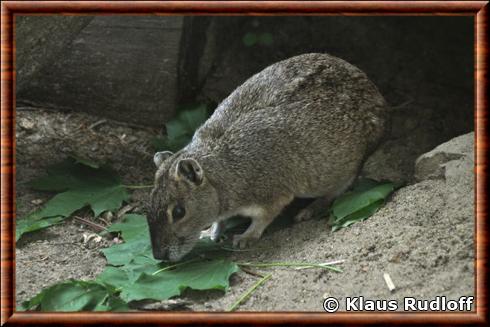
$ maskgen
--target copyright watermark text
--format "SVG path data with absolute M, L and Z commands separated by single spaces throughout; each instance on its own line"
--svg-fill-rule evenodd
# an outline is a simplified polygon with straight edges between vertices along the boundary
M 417 299 L 413 297 L 405 297 L 400 304 L 398 300 L 368 299 L 360 296 L 358 297 L 346 297 L 343 303 L 345 306 L 345 310 L 349 312 L 376 311 L 393 311 L 400 310 L 410 312 L 464 312 L 471 311 L 474 305 L 474 296 L 463 296 L 455 300 L 450 300 L 443 296 L 436 296 L 433 300 Z M 327 312 L 333 313 L 339 310 L 341 302 L 337 298 L 329 297 L 323 301 L 323 309 Z

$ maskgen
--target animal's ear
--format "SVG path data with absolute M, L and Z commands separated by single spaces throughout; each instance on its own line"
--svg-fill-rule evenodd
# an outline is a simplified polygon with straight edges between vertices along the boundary
M 169 151 L 165 151 L 161 152 L 156 152 L 153 158 L 156 167 L 158 167 L 167 159 L 172 155 L 173 155 L 173 153 Z
M 187 158 L 185 159 L 181 159 L 177 164 L 176 170 L 177 178 L 183 177 L 196 185 L 200 185 L 202 182 L 204 173 L 199 163 L 195 160 L 191 158 Z

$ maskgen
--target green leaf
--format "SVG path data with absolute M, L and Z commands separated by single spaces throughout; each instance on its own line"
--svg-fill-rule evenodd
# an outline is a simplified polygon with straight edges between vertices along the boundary
M 123 201 L 127 200 L 129 196 L 126 190 L 112 170 L 106 167 L 95 169 L 82 164 L 78 163 L 72 159 L 68 159 L 61 163 L 49 168 L 47 176 L 36 179 L 30 185 L 37 190 L 50 191 L 63 191 L 52 198 L 39 210 L 30 214 L 26 218 L 17 220 L 16 235 L 17 240 L 25 233 L 48 227 L 71 215 L 76 211 L 86 206 L 90 206 L 95 216 L 99 216 L 103 212 L 109 210 L 114 210 L 120 207 Z
M 122 236 L 126 242 L 143 239 L 149 239 L 149 233 L 147 221 L 145 216 L 137 214 L 125 214 L 121 222 L 113 224 L 107 228 L 107 231 L 112 232 L 120 232 Z
M 149 231 L 145 216 L 134 214 L 128 214 L 123 216 L 123 218 L 120 223 L 113 224 L 108 229 L 108 231 L 117 232 L 121 232 L 122 236 L 125 241 L 124 243 L 114 245 L 108 248 L 101 250 L 105 256 L 109 264 L 117 266 L 130 264 L 132 261 L 141 256 L 148 258 L 153 258 L 152 254 Z M 153 263 L 159 262 L 153 259 Z
M 353 190 L 342 195 L 335 200 L 332 206 L 332 212 L 331 219 L 332 231 L 335 231 L 341 228 L 346 227 L 358 221 L 364 220 L 373 214 L 383 205 L 386 198 L 393 192 L 395 188 L 394 184 L 389 182 L 385 183 L 379 183 L 369 180 L 362 180 L 355 186 Z
M 393 183 L 385 183 L 380 185 L 379 185 L 365 189 L 360 191 L 355 189 L 351 192 L 349 192 L 340 197 L 335 201 L 332 209 L 335 216 L 339 219 L 347 216 L 370 205 L 375 202 L 380 200 L 384 200 L 394 189 Z
M 243 44 L 248 47 L 255 45 L 258 41 L 258 39 L 257 34 L 249 32 L 245 34 L 242 39 Z
M 187 130 L 192 135 L 197 128 L 198 128 L 207 120 L 208 116 L 207 105 L 200 105 L 195 108 L 190 110 L 185 110 L 181 112 L 178 118 L 183 122 Z
M 44 229 L 53 225 L 61 223 L 66 217 L 57 216 L 59 217 L 54 217 L 43 219 L 34 219 L 28 218 L 20 219 L 16 221 L 16 241 L 18 241 L 23 234 L 34 231 Z
M 128 275 L 126 271 L 117 267 L 111 266 L 106 266 L 102 273 L 97 276 L 96 280 L 99 282 L 111 285 L 119 289 L 128 283 L 129 279 Z
M 147 257 L 152 255 L 150 242 L 149 238 L 144 238 L 140 240 L 132 242 L 127 242 L 119 244 L 114 245 L 108 248 L 101 250 L 106 258 L 108 263 L 112 265 L 124 265 L 128 264 L 138 256 L 142 255 Z
M 83 311 L 100 311 L 127 310 L 128 306 L 114 295 L 115 289 L 111 286 L 97 282 L 89 281 L 84 281 L 70 280 L 65 282 L 59 283 L 45 289 L 30 300 L 23 303 L 21 307 L 22 310 L 53 311 L 62 311 L 66 312 Z
M 193 262 L 179 266 L 171 270 L 166 270 L 158 272 L 157 266 L 147 267 L 147 271 L 141 273 L 137 279 L 132 279 L 124 269 L 111 268 L 107 267 L 105 271 L 99 276 L 99 280 L 115 285 L 121 289 L 121 298 L 126 301 L 130 301 L 147 299 L 160 300 L 165 300 L 177 295 L 187 288 L 198 290 L 202 290 L 217 289 L 225 291 L 229 288 L 229 277 L 239 270 L 238 266 L 233 262 L 223 259 L 214 259 L 216 260 Z
M 347 227 L 356 222 L 361 221 L 371 216 L 383 205 L 384 201 L 380 199 L 380 201 L 375 202 L 368 206 L 363 208 L 358 211 L 351 214 L 343 218 L 336 220 L 334 225 L 332 227 L 332 232 L 342 228 Z
M 178 139 L 182 137 L 189 137 L 191 138 L 194 133 L 194 131 L 204 123 L 208 117 L 207 108 L 205 105 L 201 105 L 189 110 L 184 110 L 179 113 L 177 117 L 166 123 L 167 137 L 168 135 L 169 140 L 174 140 Z
M 166 129 L 167 135 L 163 138 L 157 138 L 153 139 L 153 144 L 156 150 L 159 151 L 167 150 L 175 152 L 186 146 L 190 141 L 196 129 L 200 127 L 205 122 L 208 117 L 207 107 L 203 104 L 192 109 L 183 110 L 173 119 L 166 124 Z
M 19 311 L 27 311 L 39 309 L 41 303 L 44 298 L 46 293 L 48 289 L 46 287 L 44 290 L 40 292 L 32 298 L 30 300 L 22 302 L 18 308 L 16 309 Z
M 118 297 L 113 296 L 109 296 L 105 303 L 98 304 L 93 310 L 94 311 L 106 311 L 121 312 L 125 312 L 130 311 L 130 309 L 127 303 Z
M 82 189 L 70 190 L 57 195 L 47 202 L 41 210 L 30 215 L 32 217 L 39 218 L 58 216 L 68 217 L 69 216 L 76 211 L 86 206 L 89 205 L 97 218 L 102 212 L 119 208 L 124 200 L 127 200 L 128 196 L 126 190 L 122 185 L 102 186 L 94 184 L 90 187 L 86 187 Z
M 138 260 L 129 264 L 121 267 L 107 266 L 101 274 L 97 277 L 97 281 L 112 285 L 120 290 L 128 286 L 126 285 L 132 284 L 144 273 L 148 274 L 152 274 L 160 270 L 166 266 L 163 264 L 157 264 L 153 263 L 145 264 L 137 263 Z
M 185 122 L 181 121 L 180 116 L 176 119 L 172 120 L 169 122 L 164 125 L 166 125 L 166 129 L 167 135 L 170 140 L 179 138 L 184 137 L 188 137 L 189 132 Z
M 259 37 L 259 43 L 262 45 L 267 46 L 271 46 L 273 43 L 273 37 L 271 33 L 262 33 Z

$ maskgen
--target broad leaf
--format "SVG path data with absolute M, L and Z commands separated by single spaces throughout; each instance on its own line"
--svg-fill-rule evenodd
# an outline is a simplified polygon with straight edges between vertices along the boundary
M 186 129 L 190 134 L 194 134 L 194 131 L 198 128 L 205 122 L 208 117 L 207 106 L 205 105 L 201 105 L 191 110 L 186 110 L 182 111 L 178 117 L 183 123 Z
M 120 207 L 123 201 L 127 200 L 129 196 L 126 190 L 114 173 L 109 168 L 102 168 L 96 169 L 79 163 L 71 158 L 48 169 L 48 175 L 37 179 L 32 182 L 31 186 L 36 189 L 46 191 L 64 191 L 55 196 L 44 204 L 43 208 L 37 211 L 32 213 L 25 218 L 17 220 L 16 235 L 17 240 L 25 233 L 48 227 L 71 215 L 76 211 L 86 206 L 90 206 L 96 217 L 103 212 L 109 210 L 114 210 Z
M 115 232 L 121 232 L 123 238 L 125 242 L 120 244 L 117 244 L 102 250 L 109 264 L 117 266 L 130 264 L 134 259 L 140 256 L 148 258 L 152 258 L 152 253 L 148 226 L 146 219 L 144 216 L 136 214 L 128 214 L 123 217 L 122 222 L 111 225 L 108 229 L 108 231 Z M 156 259 L 153 263 L 157 263 Z
M 82 311 L 129 311 L 127 305 L 121 300 L 116 298 L 114 294 L 115 290 L 112 286 L 105 285 L 97 282 L 91 282 L 72 280 L 56 284 L 47 288 L 30 300 L 22 304 L 21 310 L 56 311 L 63 311 L 67 312 Z
M 130 242 L 136 240 L 146 239 L 149 245 L 149 233 L 148 224 L 146 219 L 143 215 L 135 214 L 125 214 L 121 222 L 113 224 L 107 228 L 107 231 L 112 232 L 120 232 L 125 242 Z
M 30 232 L 43 229 L 62 222 L 66 218 L 60 216 L 58 217 L 54 217 L 43 219 L 37 219 L 33 218 L 33 219 L 29 218 L 19 219 L 16 222 L 16 242 L 24 234 Z
M 129 264 L 133 260 L 140 255 L 148 257 L 152 256 L 151 246 L 149 238 L 145 238 L 138 241 L 128 242 L 117 244 L 105 249 L 101 249 L 106 258 L 108 263 L 116 266 Z
M 115 296 L 109 296 L 107 300 L 103 303 L 99 303 L 93 310 L 94 311 L 107 311 L 124 312 L 131 311 L 127 303 L 120 298 Z
M 38 219 L 48 217 L 61 216 L 65 217 L 69 216 L 74 212 L 88 205 L 92 208 L 95 216 L 99 216 L 104 211 L 117 209 L 121 206 L 122 202 L 128 198 L 128 195 L 125 188 L 121 185 L 104 186 L 93 184 L 92 186 L 88 186 L 80 189 L 71 190 L 58 194 L 46 203 L 42 209 L 29 215 L 30 218 Z
M 371 216 L 382 206 L 384 202 L 383 200 L 378 200 L 380 201 L 375 202 L 370 205 L 359 210 L 341 219 L 336 220 L 332 227 L 332 231 L 335 231 L 341 228 L 347 227 L 354 223 L 365 219 Z
M 164 300 L 180 294 L 184 289 L 189 288 L 200 290 L 217 289 L 225 291 L 229 288 L 229 277 L 239 270 L 238 266 L 233 262 L 223 259 L 214 259 L 216 260 L 193 262 L 181 265 L 175 268 L 158 272 L 159 266 L 148 266 L 146 271 L 142 272 L 137 279 L 133 279 L 124 269 L 118 269 L 114 267 L 107 267 L 105 271 L 99 276 L 98 280 L 107 283 L 111 284 L 121 289 L 121 298 L 126 301 L 142 300 L 143 299 Z
M 393 192 L 395 188 L 394 184 L 390 182 L 384 183 L 380 183 L 370 180 L 361 180 L 354 188 L 353 190 L 342 195 L 335 200 L 331 208 L 332 212 L 331 220 L 332 230 L 335 231 L 341 228 L 346 227 L 358 221 L 366 219 L 376 212 L 384 203 L 385 199 Z
M 169 150 L 175 152 L 186 146 L 192 138 L 196 129 L 200 127 L 205 122 L 208 117 L 207 107 L 204 104 L 193 109 L 186 110 L 182 110 L 178 116 L 167 123 L 166 124 L 166 131 L 167 135 L 163 138 L 156 138 L 153 140 L 153 144 L 157 151 Z

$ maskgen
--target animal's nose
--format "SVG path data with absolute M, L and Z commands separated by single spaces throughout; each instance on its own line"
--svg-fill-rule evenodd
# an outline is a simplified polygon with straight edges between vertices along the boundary
M 153 255 L 155 259 L 160 260 L 168 260 L 168 253 L 167 249 L 158 248 L 153 247 Z

